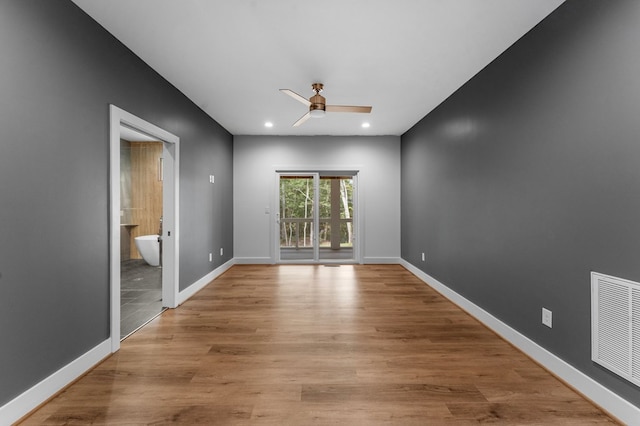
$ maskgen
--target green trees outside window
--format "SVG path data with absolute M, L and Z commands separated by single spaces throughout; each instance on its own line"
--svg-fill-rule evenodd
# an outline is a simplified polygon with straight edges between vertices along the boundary
M 313 247 L 313 228 L 314 214 L 319 213 L 319 246 L 336 249 L 353 246 L 353 178 L 349 176 L 321 176 L 319 182 L 319 188 L 317 212 L 314 204 L 314 193 L 313 176 L 280 176 L 280 204 L 279 208 L 280 218 L 280 246 L 290 248 Z

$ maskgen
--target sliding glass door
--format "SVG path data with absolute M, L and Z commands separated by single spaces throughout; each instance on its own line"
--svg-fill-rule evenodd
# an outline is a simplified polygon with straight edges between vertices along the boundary
M 279 238 L 278 261 L 287 263 L 332 262 L 353 262 L 355 258 L 355 245 L 356 239 L 354 223 L 355 219 L 355 173 L 341 172 L 315 172 L 311 173 L 278 173 L 279 209 L 276 224 Z
M 354 260 L 353 244 L 355 240 L 355 235 L 353 225 L 353 195 L 354 181 L 353 176 L 320 176 L 319 201 L 319 260 Z
M 317 245 L 318 226 L 316 208 L 318 204 L 318 173 L 308 174 L 279 174 L 279 204 L 278 223 L 280 243 L 279 248 L 279 256 L 281 261 L 312 261 L 317 259 L 318 243 Z

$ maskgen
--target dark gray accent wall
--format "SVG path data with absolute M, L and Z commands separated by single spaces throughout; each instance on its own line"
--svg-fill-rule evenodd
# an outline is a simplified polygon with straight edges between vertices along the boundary
M 184 289 L 233 256 L 232 225 L 232 136 L 103 29 L 70 1 L 3 0 L 0 5 L 0 406 L 4 404 L 87 351 L 109 338 L 109 230 L 108 226 L 109 152 L 109 104 L 113 104 L 181 137 L 180 192 L 180 288 Z M 208 252 L 219 253 L 220 246 L 225 248 L 225 257 L 215 256 L 213 264 L 208 262 Z M 208 174 L 216 174 L 216 185 L 208 184 Z
M 590 358 L 590 271 L 596 271 L 640 282 L 640 76 L 640 1 L 569 0 L 409 131 L 402 136 L 402 257 L 570 364 L 640 407 L 640 389 L 593 363 Z M 553 329 L 541 325 L 541 307 L 553 310 Z M 426 262 L 421 262 L 420 253 L 426 252 Z

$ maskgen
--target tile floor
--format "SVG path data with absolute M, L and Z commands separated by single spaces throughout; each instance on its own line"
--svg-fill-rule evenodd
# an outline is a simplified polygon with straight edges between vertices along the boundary
M 163 268 L 150 266 L 143 259 L 133 259 L 121 261 L 121 340 L 131 334 L 163 311 L 162 302 L 162 281 L 161 273 Z

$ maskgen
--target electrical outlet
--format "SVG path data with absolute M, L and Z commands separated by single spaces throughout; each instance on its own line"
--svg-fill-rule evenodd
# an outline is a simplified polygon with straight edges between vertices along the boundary
M 212 253 L 209 253 L 209 262 L 212 262 L 213 258 L 212 260 Z
M 223 248 L 220 248 L 220 256 L 223 256 L 224 250 L 223 252 Z
M 423 251 L 421 254 L 421 259 L 424 263 L 425 259 L 425 254 Z
M 549 310 L 545 308 L 542 308 L 542 323 L 550 328 L 552 328 L 552 311 Z

